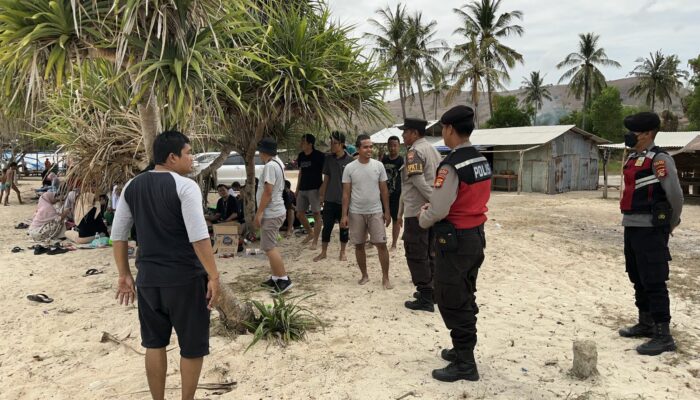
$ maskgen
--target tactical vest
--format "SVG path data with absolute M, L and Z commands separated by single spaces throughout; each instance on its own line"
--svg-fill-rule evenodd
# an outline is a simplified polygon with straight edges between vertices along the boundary
M 659 147 L 655 146 L 649 150 L 641 153 L 635 153 L 630 156 L 626 162 L 623 169 L 624 183 L 624 189 L 620 203 L 621 211 L 625 214 L 634 214 L 651 213 L 654 205 L 659 202 L 668 200 L 659 180 L 654 173 L 654 159 L 657 154 L 666 152 Z
M 457 149 L 450 153 L 441 163 L 438 170 L 445 164 L 453 166 L 456 171 L 460 182 L 457 197 L 450 209 L 446 219 L 454 225 L 456 229 L 468 229 L 476 227 L 486 222 L 487 218 L 485 214 L 488 210 L 487 203 L 490 197 L 492 170 L 486 158 L 473 147 L 469 146 Z

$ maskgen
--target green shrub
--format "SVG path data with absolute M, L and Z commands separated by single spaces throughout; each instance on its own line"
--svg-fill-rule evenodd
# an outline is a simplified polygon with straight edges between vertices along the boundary
M 280 345 L 285 346 L 291 341 L 304 340 L 307 331 L 315 329 L 319 327 L 323 328 L 323 324 L 320 319 L 316 316 L 308 309 L 299 304 L 316 294 L 309 294 L 305 295 L 295 296 L 285 299 L 285 296 L 277 296 L 273 297 L 273 305 L 266 305 L 261 302 L 253 300 L 253 305 L 261 315 L 255 318 L 250 322 L 244 323 L 254 335 L 254 339 L 246 349 L 246 351 L 262 339 L 275 341 Z

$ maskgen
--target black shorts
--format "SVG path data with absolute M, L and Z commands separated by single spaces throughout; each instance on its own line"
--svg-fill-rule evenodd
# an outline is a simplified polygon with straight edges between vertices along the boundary
M 389 198 L 389 202 L 390 214 L 393 222 L 397 221 L 398 217 L 399 204 L 400 200 L 400 193 L 396 194 L 398 195 L 391 195 Z
M 163 348 L 169 345 L 173 327 L 178 337 L 181 356 L 185 358 L 198 358 L 209 354 L 209 336 L 210 312 L 207 307 L 206 295 L 207 291 L 207 276 L 196 278 L 184 285 L 172 287 L 137 287 L 138 309 L 141 330 L 142 346 L 146 348 Z

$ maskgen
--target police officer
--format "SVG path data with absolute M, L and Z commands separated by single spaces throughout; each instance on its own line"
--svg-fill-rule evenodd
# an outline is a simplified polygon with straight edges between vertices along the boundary
M 420 227 L 417 216 L 422 206 L 428 202 L 433 191 L 433 184 L 437 167 L 441 160 L 440 153 L 424 138 L 426 131 L 427 121 L 415 118 L 406 118 L 399 128 L 403 131 L 402 135 L 404 142 L 408 147 L 404 166 L 401 173 L 402 185 L 401 204 L 398 218 L 404 217 L 404 231 L 403 236 L 406 259 L 415 286 L 417 290 L 414 294 L 414 300 L 405 302 L 405 307 L 415 310 L 434 312 L 433 297 L 434 252 L 434 241 L 430 227 L 425 229 Z
M 625 118 L 624 125 L 630 132 L 625 135 L 625 145 L 632 150 L 624 166 L 624 189 L 620 203 L 621 210 L 623 214 L 622 223 L 624 227 L 624 253 L 627 273 L 634 286 L 635 302 L 639 312 L 639 319 L 636 325 L 618 330 L 622 337 L 644 337 L 652 339 L 636 348 L 638 353 L 644 355 L 657 355 L 667 351 L 675 351 L 676 347 L 669 330 L 670 314 L 668 289 L 666 283 L 669 277 L 669 263 L 671 258 L 668 246 L 669 235 L 679 223 L 683 202 L 683 196 L 673 158 L 653 142 L 660 126 L 660 119 L 656 113 L 643 112 Z
M 439 165 L 434 184 L 434 191 L 429 204 L 424 206 L 419 216 L 420 226 L 426 229 L 433 226 L 436 242 L 435 297 L 441 315 L 447 328 L 451 331 L 453 349 L 442 349 L 441 357 L 451 363 L 445 368 L 433 370 L 432 375 L 437 380 L 451 382 L 462 379 L 476 381 L 479 377 L 473 351 L 477 341 L 476 318 L 478 307 L 475 301 L 476 282 L 479 269 L 484 259 L 485 238 L 484 226 L 490 192 L 492 171 L 488 162 L 471 144 L 469 139 L 474 127 L 474 111 L 468 106 L 456 106 L 445 113 L 441 118 L 444 143 L 453 150 Z

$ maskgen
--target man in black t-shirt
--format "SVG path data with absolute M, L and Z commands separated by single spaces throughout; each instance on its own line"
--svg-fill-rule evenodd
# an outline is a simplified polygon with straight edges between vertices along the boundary
M 401 229 L 402 221 L 398 218 L 398 214 L 401 192 L 401 169 L 404 164 L 403 157 L 399 155 L 400 143 L 398 136 L 391 136 L 388 140 L 387 144 L 389 153 L 384 155 L 382 159 L 386 172 L 388 178 L 387 182 L 389 193 L 389 205 L 392 222 L 392 238 L 391 251 L 396 250 L 397 240 Z
M 174 327 L 177 334 L 181 357 L 180 366 L 182 399 L 193 399 L 196 391 L 204 356 L 209 354 L 209 336 L 210 310 L 216 306 L 220 289 L 219 276 L 203 211 L 201 190 L 193 180 L 184 176 L 192 172 L 192 156 L 188 138 L 180 132 L 168 131 L 156 136 L 153 145 L 154 169 L 140 174 L 125 184 L 115 215 L 112 233 L 114 255 L 119 274 L 117 296 L 119 304 L 130 305 L 138 296 L 138 313 L 141 331 L 142 346 L 146 348 L 146 376 L 153 399 L 163 399 L 168 365 L 166 349 Z M 136 229 L 139 247 L 137 258 L 138 271 L 135 283 L 128 261 L 127 242 L 132 224 Z
M 297 164 L 299 167 L 299 172 L 296 189 L 297 211 L 297 217 L 304 227 L 308 235 L 302 242 L 304 244 L 312 241 L 311 250 L 316 249 L 319 235 L 321 228 L 321 210 L 319 193 L 319 189 L 323 182 L 322 174 L 325 155 L 321 152 L 315 149 L 315 137 L 311 134 L 306 134 L 302 136 L 300 148 L 303 150 L 298 154 Z M 312 230 L 306 216 L 306 212 L 310 207 L 314 217 L 314 229 Z
M 230 194 L 227 186 L 222 184 L 217 186 L 217 191 L 220 197 L 217 203 L 216 209 L 214 214 L 205 217 L 206 220 L 214 224 L 224 222 L 241 222 L 239 213 L 240 207 L 238 200 L 234 196 Z

